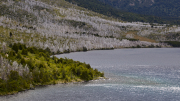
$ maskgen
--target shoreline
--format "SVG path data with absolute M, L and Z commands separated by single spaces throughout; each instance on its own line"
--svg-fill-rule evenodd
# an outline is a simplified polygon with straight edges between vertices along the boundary
M 30 90 L 36 90 L 36 88 L 41 88 L 49 86 L 58 85 L 62 85 L 75 84 L 81 84 L 86 83 L 97 80 L 106 80 L 110 78 L 103 77 L 99 77 L 92 80 L 86 81 L 80 80 L 82 81 L 77 81 L 63 82 L 59 80 L 59 83 L 57 80 L 57 83 L 53 84 L 54 83 L 50 84 L 42 85 L 37 85 L 34 87 L 29 89 L 25 89 L 21 91 L 19 91 L 9 92 L 9 94 L 1 95 L 0 96 L 1 97 L 8 97 L 16 95 L 21 93 L 26 92 Z
M 2 80 L 1 87 L 2 91 L 0 91 L 0 96 L 7 95 L 11 95 L 16 93 L 19 92 L 28 90 L 33 89 L 39 86 L 43 86 L 57 84 L 62 84 L 78 82 L 84 82 L 96 79 L 99 77 L 104 77 L 104 73 L 92 68 L 89 64 L 84 63 L 70 59 L 66 59 L 64 58 L 58 59 L 56 56 L 50 57 L 51 53 L 47 51 L 42 49 L 38 49 L 34 47 L 28 47 L 21 45 L 23 44 L 17 43 L 19 44 L 15 44 L 11 47 L 16 47 L 18 48 L 13 48 L 11 49 L 15 51 L 10 51 L 9 54 L 10 54 L 12 55 L 4 59 L 4 57 L 2 61 L 6 61 L 6 59 L 12 60 L 14 61 L 13 63 L 15 66 L 8 65 L 10 66 L 6 69 L 10 69 L 12 71 L 6 76 L 9 76 L 7 83 L 3 78 Z M 14 67 L 18 64 L 23 64 L 24 62 L 25 67 L 21 66 L 20 70 Z M 27 73 L 26 78 L 23 78 L 24 75 L 19 74 L 21 67 L 23 71 L 24 70 L 22 73 Z M 19 48 L 20 46 L 25 48 L 21 49 Z M 72 67 L 72 64 L 77 66 Z M 14 78 L 14 76 L 15 75 L 18 77 Z M 11 53 L 15 54 L 13 56 Z M 21 55 L 19 57 L 19 54 L 23 54 Z M 16 61 L 21 61 L 17 63 Z M 71 68 L 73 68 L 73 72 Z M 29 67 L 26 66 L 28 65 Z
M 96 51 L 100 50 L 98 51 L 109 50 L 123 49 L 147 49 L 147 48 L 151 49 L 151 48 L 147 47 L 136 48 L 130 47 L 123 47 L 125 48 L 120 48 L 106 49 L 96 49 L 84 51 L 74 51 L 67 53 L 59 53 L 51 55 L 52 56 L 60 55 L 65 54 L 75 53 L 82 52 Z M 157 49 L 164 48 L 170 48 L 168 49 L 173 48 L 180 48 L 180 47 L 155 47 L 153 48 L 152 49 L 157 48 Z
M 86 81 L 84 81 L 80 79 L 76 81 L 73 80 L 69 82 L 67 82 L 63 80 L 59 80 L 55 81 L 55 84 L 53 84 L 53 82 L 48 83 L 50 84 L 40 85 L 35 85 L 34 87 L 30 87 L 30 89 L 25 89 L 21 91 L 16 91 L 10 92 L 7 94 L 0 94 L 0 97 L 5 96 L 13 95 L 17 94 L 21 92 L 24 92 L 30 90 L 34 90 L 39 87 L 44 87 L 50 85 L 65 84 L 75 84 L 89 82 L 95 80 L 108 79 L 108 78 L 103 77 L 99 77 L 92 80 Z M 61 53 L 64 54 L 68 54 L 78 52 L 86 52 L 90 51 L 103 50 L 108 50 L 123 49 L 137 49 L 139 48 L 134 48 L 131 47 L 127 48 L 120 48 L 106 49 L 97 49 L 93 50 L 81 51 L 77 51 L 66 53 Z M 177 47 L 159 47 L 162 48 L 179 48 Z M 55 54 L 51 56 L 61 55 L 62 54 Z M 147 48 L 149 47 L 142 47 L 146 49 Z

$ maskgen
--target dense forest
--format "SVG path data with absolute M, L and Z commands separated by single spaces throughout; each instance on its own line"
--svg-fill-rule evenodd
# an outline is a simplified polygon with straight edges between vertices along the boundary
M 13 45 L 11 44 L 9 45 L 9 49 L 6 47 L 9 51 L 6 51 L 6 52 L 2 50 L 0 54 L 0 95 L 3 95 L 10 94 L 28 89 L 31 89 L 38 85 L 44 85 L 60 83 L 74 82 L 87 81 L 91 80 L 96 79 L 99 77 L 103 77 L 105 75 L 96 69 L 90 68 L 92 67 L 88 64 L 79 62 L 80 61 L 75 61 L 71 59 L 64 58 L 60 58 L 60 59 L 54 56 L 51 56 L 52 54 L 48 48 L 44 50 L 33 47 L 26 47 L 26 45 L 18 43 L 14 43 Z
M 114 7 L 115 8 L 116 8 L 130 12 L 134 12 L 134 13 L 150 15 L 158 16 L 166 18 L 179 18 L 180 14 L 180 1 L 178 0 L 98 0 L 104 3 L 106 3 Z
M 168 44 L 172 46 L 173 47 L 180 47 L 180 42 L 178 41 L 163 41 L 163 42 Z
M 177 16 L 176 19 L 172 18 L 164 18 L 155 16 L 145 15 L 147 13 L 141 13 L 141 16 L 140 14 L 132 13 L 128 12 L 124 10 L 120 10 L 113 7 L 107 3 L 106 2 L 102 2 L 97 0 L 65 0 L 67 1 L 77 5 L 88 9 L 99 13 L 102 14 L 123 20 L 125 21 L 134 22 L 138 21 L 143 22 L 155 23 L 168 24 L 180 24 L 180 19 L 177 19 Z

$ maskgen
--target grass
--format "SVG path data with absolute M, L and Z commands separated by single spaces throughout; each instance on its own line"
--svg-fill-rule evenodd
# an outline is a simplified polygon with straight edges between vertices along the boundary
M 134 37 L 134 39 L 138 39 L 140 41 L 144 41 L 156 43 L 158 42 L 152 39 L 146 38 L 147 37 L 138 36 L 137 33 L 139 31 L 129 31 L 125 34 L 127 35 L 128 34 L 132 34 Z

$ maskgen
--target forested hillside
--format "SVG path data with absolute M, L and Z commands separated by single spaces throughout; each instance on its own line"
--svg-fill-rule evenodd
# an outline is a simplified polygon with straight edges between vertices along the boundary
M 37 85 L 41 85 L 52 84 L 60 82 L 86 81 L 98 78 L 104 74 L 90 66 L 90 65 L 69 59 L 59 59 L 55 57 L 50 57 L 51 55 L 82 51 L 86 51 L 104 49 L 131 48 L 154 48 L 178 46 L 176 41 L 180 41 L 180 25 L 175 25 L 152 23 L 162 21 L 155 18 L 157 17 L 147 17 L 147 19 L 141 16 L 131 13 L 122 13 L 105 4 L 101 5 L 95 1 L 88 1 L 84 0 L 76 5 L 76 2 L 71 3 L 64 0 L 0 0 L 0 94 L 8 94 L 32 88 Z M 85 8 L 80 7 L 82 3 L 87 4 Z
M 101 1 L 121 10 L 124 10 L 130 12 L 139 13 L 137 14 L 153 15 L 162 17 L 171 18 L 179 18 L 180 16 L 180 1 L 178 0 L 98 0 Z
M 65 1 L 71 2 L 78 5 L 99 13 L 109 16 L 113 16 L 113 17 L 127 21 L 137 21 L 153 23 L 175 24 L 180 24 L 180 19 L 178 14 L 180 14 L 179 11 L 180 11 L 179 8 L 178 3 L 179 5 L 178 0 L 174 0 L 172 1 L 166 0 L 164 4 L 164 0 L 160 1 L 159 2 L 154 4 L 151 0 L 145 0 L 147 1 L 140 0 L 120 0 L 122 1 L 116 0 L 75 0 L 67 0 Z M 174 3 L 175 5 L 175 6 L 173 5 Z M 139 2 L 141 1 L 141 3 Z M 156 2 L 155 0 L 154 2 Z M 152 5 L 154 6 L 151 6 Z

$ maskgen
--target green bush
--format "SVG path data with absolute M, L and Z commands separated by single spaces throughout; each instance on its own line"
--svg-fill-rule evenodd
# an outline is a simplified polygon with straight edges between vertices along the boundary
M 42 49 L 38 49 L 34 47 L 30 47 L 26 48 L 25 46 L 18 43 L 19 44 L 16 44 L 12 45 L 12 50 L 8 52 L 11 57 L 9 59 L 14 61 L 18 61 L 19 65 L 20 63 L 24 66 L 27 65 L 29 69 L 30 72 L 26 71 L 22 72 L 20 76 L 18 71 L 10 71 L 10 73 L 6 81 L 1 79 L 0 80 L 0 94 L 6 94 L 10 92 L 19 91 L 21 91 L 25 89 L 30 89 L 30 85 L 44 85 L 48 84 L 57 83 L 55 82 L 61 80 L 64 82 L 69 82 L 73 80 L 77 80 L 80 79 L 86 81 L 92 80 L 93 79 L 104 75 L 96 69 L 92 69 L 90 65 L 85 63 L 82 63 L 78 61 L 75 61 L 71 59 L 64 58 L 60 58 L 60 59 L 54 56 L 50 57 L 50 53 L 47 51 Z M 17 56 L 15 52 L 15 50 L 17 52 Z M 5 55 L 1 55 L 4 56 L 5 58 Z M 22 50 L 19 49 L 23 48 L 22 49 Z
M 24 67 L 26 64 L 26 62 L 24 58 L 21 58 L 20 64 L 21 63 Z
M 19 51 L 18 46 L 15 42 L 13 46 L 12 47 L 12 49 L 17 53 L 18 53 L 18 49 Z
M 22 55 L 28 55 L 28 53 L 27 49 L 24 49 L 23 47 L 22 51 Z
M 17 59 L 21 59 L 22 57 L 20 53 L 18 52 L 16 57 Z
M 164 41 L 164 43 L 166 43 L 174 47 L 180 47 L 180 42 L 178 41 Z
M 10 51 L 8 54 L 9 54 L 9 57 L 13 57 L 17 55 L 16 54 L 14 51 Z

